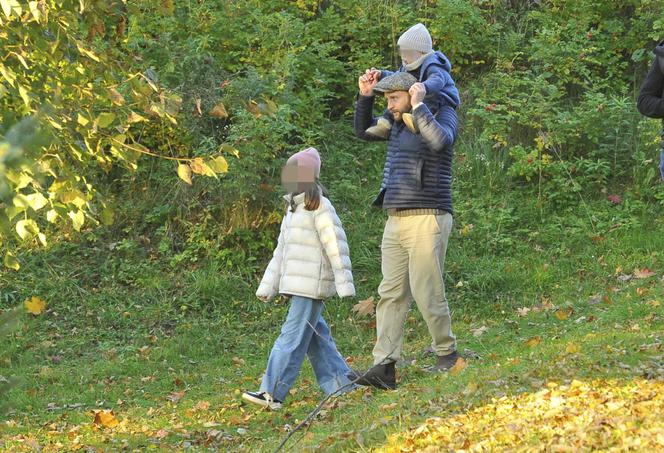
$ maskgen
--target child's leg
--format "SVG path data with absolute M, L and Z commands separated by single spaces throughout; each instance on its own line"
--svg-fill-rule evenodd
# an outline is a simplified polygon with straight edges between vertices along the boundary
M 327 394 L 333 393 L 343 387 L 347 386 L 346 391 L 351 390 L 350 381 L 347 376 L 350 372 L 350 369 L 339 352 L 332 337 L 328 326 L 322 316 L 323 315 L 319 315 L 314 334 L 310 342 L 307 353 L 318 382 L 323 391 Z
M 269 393 L 275 399 L 280 401 L 284 400 L 297 377 L 314 333 L 314 328 L 323 308 L 323 303 L 299 296 L 292 296 L 288 315 L 282 327 L 280 336 L 276 340 L 269 357 L 267 367 L 261 385 L 260 391 Z
M 394 118 L 392 114 L 386 109 L 382 116 L 378 117 L 376 125 L 370 127 L 365 131 L 369 134 L 382 138 L 386 139 L 389 137 L 390 131 L 394 122 Z

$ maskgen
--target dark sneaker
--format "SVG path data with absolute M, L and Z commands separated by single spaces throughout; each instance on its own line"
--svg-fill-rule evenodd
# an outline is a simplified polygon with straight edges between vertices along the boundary
M 432 368 L 436 371 L 447 371 L 453 367 L 461 356 L 455 351 L 450 354 L 443 356 L 437 356 L 437 364 Z
M 381 389 L 396 389 L 395 362 L 389 362 L 391 363 L 375 365 L 365 373 L 361 375 L 354 371 L 349 372 L 348 378 L 360 385 L 366 386 L 370 386 Z
M 282 401 L 277 400 L 272 397 L 269 393 L 265 392 L 247 392 L 242 393 L 242 399 L 253 404 L 268 408 L 275 411 L 282 408 Z

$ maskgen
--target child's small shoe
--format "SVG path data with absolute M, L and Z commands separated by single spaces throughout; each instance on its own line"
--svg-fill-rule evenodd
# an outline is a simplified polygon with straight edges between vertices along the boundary
M 402 115 L 402 119 L 407 128 L 414 134 L 418 134 L 419 130 L 415 122 L 412 114 L 410 113 L 403 113 Z
M 242 393 L 242 399 L 253 404 L 268 408 L 274 411 L 281 409 L 283 404 L 282 401 L 277 400 L 272 397 L 269 393 L 265 392 L 251 392 L 247 391 Z
M 366 133 L 380 138 L 387 139 L 391 130 L 392 126 L 391 122 L 386 119 L 381 117 L 378 120 L 376 125 L 368 128 L 366 131 Z

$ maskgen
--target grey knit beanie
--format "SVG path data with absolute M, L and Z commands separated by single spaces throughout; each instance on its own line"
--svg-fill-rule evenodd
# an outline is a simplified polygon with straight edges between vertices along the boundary
M 397 44 L 400 49 L 418 51 L 424 53 L 428 53 L 433 51 L 432 40 L 430 33 L 422 23 L 418 23 L 410 28 L 399 37 Z

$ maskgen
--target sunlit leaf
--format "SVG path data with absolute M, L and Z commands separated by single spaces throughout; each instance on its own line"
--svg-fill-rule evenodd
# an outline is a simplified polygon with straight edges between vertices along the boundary
M 24 304 L 26 310 L 29 314 L 36 315 L 40 314 L 45 310 L 46 306 L 46 302 L 37 296 L 33 296 L 28 300 L 25 301 Z
M 218 103 L 220 104 L 215 105 L 210 112 L 210 115 L 217 118 L 226 118 L 228 117 L 228 113 L 223 103 Z
M 647 268 L 642 268 L 644 269 L 635 269 L 633 273 L 635 279 L 644 279 L 652 277 L 656 275 L 656 273 Z
M 77 113 L 77 122 L 82 126 L 86 126 L 90 122 L 81 112 Z
M 239 151 L 232 146 L 227 144 L 223 144 L 219 147 L 219 151 L 222 152 L 231 154 L 234 156 L 238 158 L 240 157 L 239 152 Z
M 449 370 L 450 374 L 457 374 L 459 373 L 468 366 L 467 362 L 464 358 L 460 357 L 459 357 L 452 368 Z
M 47 221 L 51 223 L 55 223 L 57 220 L 59 216 L 56 210 L 52 209 L 51 208 L 48 212 L 47 210 Z
M 34 220 L 30 219 L 25 219 L 17 222 L 16 225 L 16 231 L 20 238 L 24 240 L 35 235 L 39 232 L 39 228 L 37 224 Z
M 571 342 L 566 345 L 566 350 L 565 348 L 566 353 L 570 354 L 574 354 L 580 352 L 581 348 L 575 343 L 571 343 Z
M 101 61 L 97 55 L 93 52 L 89 50 L 84 48 L 80 43 L 77 43 L 76 45 L 79 52 L 83 55 L 97 62 Z
M 112 88 L 108 91 L 110 91 L 111 100 L 115 105 L 120 106 L 124 105 L 125 104 L 125 100 L 121 93 L 120 93 L 114 88 Z
M 18 260 L 16 258 L 11 252 L 7 251 L 5 254 L 4 259 L 4 266 L 10 269 L 12 269 L 18 271 L 20 268 L 20 264 Z
M 12 86 L 14 86 L 16 78 L 16 76 L 14 72 L 8 67 L 6 67 L 0 63 L 0 73 L 7 82 Z
M 223 156 L 218 156 L 208 161 L 209 167 L 216 173 L 228 173 L 228 163 Z
M 204 162 L 202 158 L 194 158 L 190 163 L 191 170 L 195 173 L 207 176 L 216 176 L 215 172 Z
M 76 231 L 80 231 L 83 225 L 85 220 L 85 216 L 83 212 L 84 211 L 78 210 L 76 211 L 72 211 L 68 212 L 68 215 L 72 221 L 73 226 Z
M 533 347 L 539 345 L 541 341 L 541 336 L 538 335 L 530 338 L 527 340 L 526 340 L 524 344 L 529 347 Z
M 11 18 L 12 12 L 17 16 L 20 16 L 22 13 L 22 8 L 20 4 L 17 0 L 0 0 L 0 5 L 7 19 Z
M 144 117 L 137 113 L 132 111 L 129 115 L 127 119 L 128 123 L 135 123 L 143 121 L 149 121 Z
M 561 308 L 555 311 L 555 315 L 557 319 L 562 320 L 567 320 L 569 317 L 573 312 L 573 311 L 572 307 L 567 307 L 565 308 Z
M 26 107 L 30 107 L 30 98 L 28 92 L 22 85 L 18 85 L 18 88 L 19 94 L 23 101 Z
M 374 298 L 373 296 L 361 301 L 353 306 L 352 311 L 356 313 L 359 316 L 369 316 L 373 314 L 375 310 Z
M 190 166 L 186 164 L 179 164 L 177 170 L 178 177 L 188 184 L 192 186 L 192 182 L 191 178 L 192 174 L 192 170 Z
M 37 22 L 38 21 L 39 21 L 41 17 L 41 12 L 39 8 L 39 2 L 35 1 L 29 1 L 29 8 L 31 13 Z
M 96 122 L 99 126 L 100 127 L 104 128 L 110 126 L 113 122 L 115 120 L 116 116 L 114 113 L 110 112 L 103 112 L 97 117 Z
M 93 423 L 98 426 L 106 428 L 112 428 L 116 427 L 119 423 L 112 410 L 107 410 L 94 411 L 94 419 Z

